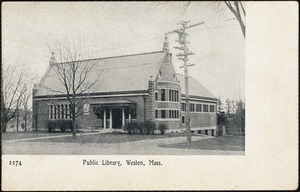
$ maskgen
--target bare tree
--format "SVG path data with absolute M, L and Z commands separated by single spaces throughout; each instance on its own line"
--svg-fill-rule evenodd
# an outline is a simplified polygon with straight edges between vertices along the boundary
M 64 41 L 58 41 L 53 43 L 53 47 L 49 46 L 49 48 L 53 55 L 53 57 L 55 52 L 55 60 L 52 66 L 63 89 L 53 89 L 48 87 L 44 87 L 51 91 L 65 96 L 68 103 L 70 107 L 69 112 L 71 120 L 72 120 L 73 138 L 76 138 L 76 132 L 77 130 L 76 121 L 79 116 L 83 115 L 84 111 L 84 106 L 88 101 L 91 95 L 95 92 L 96 88 L 96 84 L 98 80 L 101 75 L 101 71 L 97 71 L 98 73 L 97 77 L 91 76 L 90 74 L 100 60 L 93 60 L 88 53 L 82 43 L 76 43 L 67 39 L 62 40 Z M 52 99 L 54 106 L 60 106 L 59 105 L 55 105 L 56 101 Z M 62 110 L 58 107 L 57 107 L 56 110 Z
M 21 98 L 21 103 L 22 103 L 21 107 L 22 107 L 24 111 L 22 120 L 23 120 L 21 127 L 22 127 L 23 131 L 28 131 L 30 130 L 29 125 L 32 121 L 31 113 L 32 109 L 32 105 L 29 104 L 30 100 L 31 97 L 32 99 L 32 84 L 28 82 L 24 87 L 24 93 L 22 97 Z
M 16 114 L 22 103 L 22 97 L 25 93 L 26 89 L 25 83 L 28 76 L 22 71 L 18 73 L 15 67 L 7 67 L 3 70 L 3 74 L 2 78 L 3 82 L 3 87 L 1 97 L 1 107 L 2 117 L 1 115 L 2 121 L 2 127 L 1 131 L 6 133 L 7 124 L 10 120 L 16 116 Z
M 220 4 L 223 3 L 225 4 L 229 11 L 233 14 L 235 18 L 238 22 L 241 28 L 242 33 L 245 39 L 245 20 L 246 12 L 244 8 L 243 3 L 240 1 L 214 1 L 216 2 L 211 2 L 210 5 L 218 4 L 217 5 L 218 9 L 220 9 L 216 12 L 219 13 L 226 11 L 224 9 L 220 8 Z M 195 4 L 200 4 L 204 2 L 190 1 L 188 1 L 183 4 L 181 11 L 183 15 L 187 10 L 187 9 Z M 155 8 L 161 8 L 166 6 L 168 4 L 173 2 L 163 1 L 165 2 L 159 2 L 152 7 L 151 10 Z
M 244 37 L 245 39 L 245 23 L 244 19 L 246 15 L 246 13 L 243 5 L 241 1 L 233 1 L 233 3 L 230 1 L 224 1 L 224 2 L 230 11 L 232 12 L 239 23 Z

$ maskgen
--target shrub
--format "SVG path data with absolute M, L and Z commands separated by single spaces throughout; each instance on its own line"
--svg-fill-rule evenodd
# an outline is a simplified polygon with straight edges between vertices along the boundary
M 139 133 L 142 134 L 146 133 L 145 124 L 146 123 L 141 122 L 138 127 Z
M 164 124 L 160 124 L 158 128 L 160 131 L 162 136 L 163 134 L 164 136 L 165 132 L 166 128 L 167 130 L 167 126 Z
M 47 124 L 49 134 L 50 133 L 54 131 L 57 126 L 57 122 L 55 121 L 48 121 Z
M 136 132 L 136 130 L 139 130 L 139 123 L 137 122 L 131 122 L 127 124 L 125 128 L 127 130 L 128 134 L 131 134 Z
M 150 134 L 154 134 L 154 131 L 156 127 L 156 123 L 152 121 L 146 121 L 144 124 L 145 130 L 148 135 Z
M 68 129 L 72 130 L 72 121 L 70 120 L 49 120 L 48 123 L 48 132 L 50 133 L 54 131 L 56 129 L 60 129 L 62 133 L 63 132 L 66 132 L 64 131 Z

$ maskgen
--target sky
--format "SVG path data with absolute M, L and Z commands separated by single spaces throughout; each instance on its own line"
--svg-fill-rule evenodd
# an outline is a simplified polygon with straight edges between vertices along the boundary
M 196 54 L 189 57 L 191 63 L 196 65 L 189 69 L 189 75 L 196 79 L 217 97 L 244 100 L 245 96 L 245 41 L 238 23 L 230 12 L 221 2 L 218 8 L 217 3 L 209 2 L 193 2 L 184 13 L 184 6 L 187 2 L 171 2 L 163 6 L 156 2 L 23 2 L 4 2 L 2 6 L 2 66 L 16 66 L 19 71 L 25 71 L 36 77 L 31 83 L 37 83 L 48 68 L 51 52 L 47 46 L 66 37 L 83 42 L 88 49 L 92 58 L 151 52 L 162 50 L 162 45 L 165 33 L 179 28 L 178 21 L 188 20 L 192 23 L 205 22 L 204 24 L 188 29 L 189 50 Z M 170 45 L 170 51 L 173 55 L 173 64 L 177 73 L 183 74 L 183 69 L 178 67 L 183 63 L 175 57 L 178 51 L 172 47 L 178 46 L 176 33 L 167 35 Z

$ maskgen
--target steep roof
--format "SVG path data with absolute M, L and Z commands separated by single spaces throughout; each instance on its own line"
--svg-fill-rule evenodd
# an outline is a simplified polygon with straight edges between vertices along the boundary
M 151 76 L 155 74 L 162 62 L 165 54 L 161 51 L 158 52 L 155 52 L 131 55 L 112 57 L 93 59 L 92 60 L 97 63 L 89 74 L 86 82 L 95 82 L 98 76 L 100 77 L 95 85 L 97 93 L 112 92 L 129 91 L 133 91 L 148 90 L 148 82 Z M 59 80 L 58 76 L 54 69 L 51 65 L 39 84 L 39 87 L 37 91 L 36 96 L 52 95 L 56 95 L 59 93 L 48 90 L 53 90 L 65 92 L 62 84 Z M 91 60 L 83 60 L 85 61 L 81 61 L 80 65 L 84 65 Z
M 211 98 L 215 99 L 217 98 L 200 83 L 195 79 L 193 77 L 189 77 L 189 95 L 192 96 L 198 96 L 207 98 Z M 185 94 L 185 79 L 183 75 L 179 74 L 177 74 L 177 76 L 180 81 L 181 90 L 181 94 Z

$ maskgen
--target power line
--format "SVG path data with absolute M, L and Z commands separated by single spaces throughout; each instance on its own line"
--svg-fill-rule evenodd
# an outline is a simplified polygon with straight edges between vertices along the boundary
M 155 37 L 153 38 L 140 41 L 135 42 L 133 43 L 127 44 L 120 46 L 110 48 L 106 48 L 101 50 L 99 50 L 92 52 L 91 52 L 87 54 L 99 53 L 101 52 L 113 50 L 122 48 L 127 47 L 141 43 L 151 41 L 156 39 L 160 39 L 162 37 L 158 36 L 160 37 Z M 230 25 L 222 25 L 218 26 L 210 27 L 199 29 L 198 29 L 199 31 L 203 30 L 207 30 L 220 28 L 232 26 L 240 26 L 237 24 L 232 24 Z M 38 63 L 32 63 L 13 65 L 15 64 L 11 65 L 13 66 L 19 66 L 30 65 L 34 65 L 41 64 L 41 62 L 36 62 Z M 25 41 L 14 40 L 14 41 L 25 42 Z M 40 56 L 47 56 L 43 54 L 43 55 Z M 30 44 L 32 44 L 31 42 Z M 86 53 L 85 55 L 87 55 Z

